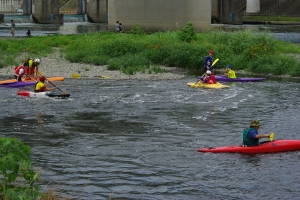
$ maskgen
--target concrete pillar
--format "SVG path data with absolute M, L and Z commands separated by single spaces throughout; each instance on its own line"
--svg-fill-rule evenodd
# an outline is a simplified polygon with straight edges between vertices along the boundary
M 260 0 L 247 0 L 246 7 L 246 13 L 259 13 L 260 11 Z
M 197 31 L 202 31 L 211 29 L 211 0 L 121 0 L 109 0 L 108 9 L 108 30 L 115 31 L 115 25 L 116 21 L 120 21 L 122 23 L 122 27 L 124 31 L 129 31 L 132 27 L 138 23 L 142 26 L 145 31 L 148 32 L 164 31 L 170 29 L 180 29 L 184 27 L 189 22 L 191 22 Z
M 32 0 L 23 0 L 23 7 L 22 5 L 23 13 L 26 15 L 31 15 L 32 13 Z
M 243 16 L 246 4 L 246 0 L 221 0 L 220 3 L 221 10 L 220 15 L 221 23 L 226 24 L 234 24 L 236 25 L 243 24 Z
M 90 22 L 101 23 L 107 23 L 107 16 L 108 0 L 87 0 L 86 3 L 87 8 L 88 18 Z M 123 0 L 121 1 L 125 1 L 127 0 Z M 108 2 L 111 3 L 111 1 Z
M 4 23 L 4 14 L 0 14 L 0 23 Z
M 59 14 L 59 0 L 47 0 L 49 1 L 43 0 L 34 0 L 32 6 L 32 13 L 34 21 L 38 23 L 51 24 L 63 24 L 63 14 Z

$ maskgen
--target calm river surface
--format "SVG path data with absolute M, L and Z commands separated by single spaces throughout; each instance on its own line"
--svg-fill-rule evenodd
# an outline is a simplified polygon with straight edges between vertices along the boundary
M 36 169 L 41 172 L 44 190 L 52 188 L 71 199 L 107 199 L 111 194 L 114 199 L 172 200 L 193 199 L 298 199 L 300 195 L 300 170 L 300 151 L 271 154 L 253 155 L 200 153 L 196 150 L 201 147 L 216 146 L 239 145 L 242 139 L 241 133 L 249 124 L 252 119 L 258 118 L 261 123 L 260 133 L 275 133 L 275 139 L 300 139 L 298 123 L 300 116 L 300 87 L 299 82 L 293 82 L 270 80 L 254 83 L 233 83 L 229 89 L 212 90 L 189 88 L 186 82 L 195 82 L 195 77 L 185 79 L 168 81 L 115 81 L 107 79 L 97 80 L 69 79 L 56 83 L 61 89 L 71 94 L 71 98 L 67 100 L 23 98 L 16 95 L 17 89 L 9 89 L 1 88 L 1 104 L 0 131 L 2 136 L 14 137 L 18 138 L 31 147 L 33 164 Z

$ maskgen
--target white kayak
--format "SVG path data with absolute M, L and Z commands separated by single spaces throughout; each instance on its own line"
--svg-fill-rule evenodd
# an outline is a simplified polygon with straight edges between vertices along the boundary
M 62 98 L 66 98 L 70 96 L 70 94 L 66 94 L 53 92 L 48 91 L 46 92 L 40 92 L 24 91 L 18 91 L 17 94 L 21 96 L 28 97 L 44 98 L 53 97 Z

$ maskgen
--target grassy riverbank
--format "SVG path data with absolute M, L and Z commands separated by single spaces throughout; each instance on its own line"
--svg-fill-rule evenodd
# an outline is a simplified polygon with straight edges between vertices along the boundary
M 233 66 L 235 70 L 243 70 L 252 73 L 279 75 L 287 74 L 293 76 L 300 76 L 300 63 L 296 59 L 300 52 L 298 45 L 277 40 L 266 33 L 253 33 L 248 31 L 224 32 L 218 31 L 196 34 L 191 26 L 187 26 L 185 29 L 177 31 L 159 32 L 151 35 L 143 34 L 142 30 L 129 34 L 119 34 L 107 32 L 73 35 L 37 36 L 18 40 L 12 39 L 8 40 L 0 39 L 1 52 L 0 57 L 0 67 L 16 65 L 20 64 L 20 55 L 22 60 L 28 57 L 42 57 L 54 51 L 54 47 L 59 48 L 61 52 L 61 56 L 72 62 L 93 64 L 98 65 L 107 65 L 109 70 L 120 70 L 126 74 L 133 74 L 138 71 L 146 73 L 159 73 L 164 71 L 158 66 L 163 66 L 178 67 L 193 70 L 202 68 L 203 60 L 210 48 L 215 51 L 214 59 L 218 58 L 220 59 L 216 66 L 217 69 L 223 69 L 229 64 Z

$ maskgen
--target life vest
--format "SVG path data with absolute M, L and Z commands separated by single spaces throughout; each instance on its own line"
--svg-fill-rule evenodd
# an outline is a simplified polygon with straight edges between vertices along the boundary
M 244 129 L 243 132 L 243 145 L 252 146 L 258 146 L 259 144 L 259 139 L 256 138 L 254 139 L 248 137 L 248 132 L 253 128 L 246 128 L 248 129 Z
M 29 60 L 33 60 L 30 58 L 28 59 L 26 59 L 24 63 L 24 67 L 28 67 L 29 65 Z
M 19 75 L 25 75 L 23 74 L 25 74 L 25 70 L 24 66 L 20 65 L 22 66 L 17 67 L 15 70 L 15 74 L 18 75 L 20 74 L 19 73 L 22 68 L 23 69 L 23 73 Z
M 46 87 L 45 87 L 44 83 L 43 83 L 40 81 L 36 83 L 35 86 L 35 90 L 33 91 L 38 92 L 45 92 L 46 91 Z
M 205 78 L 207 84 L 216 84 L 216 81 L 214 76 L 212 74 L 209 79 L 207 78 Z
M 236 78 L 235 72 L 232 70 L 231 69 L 228 73 L 228 78 Z

